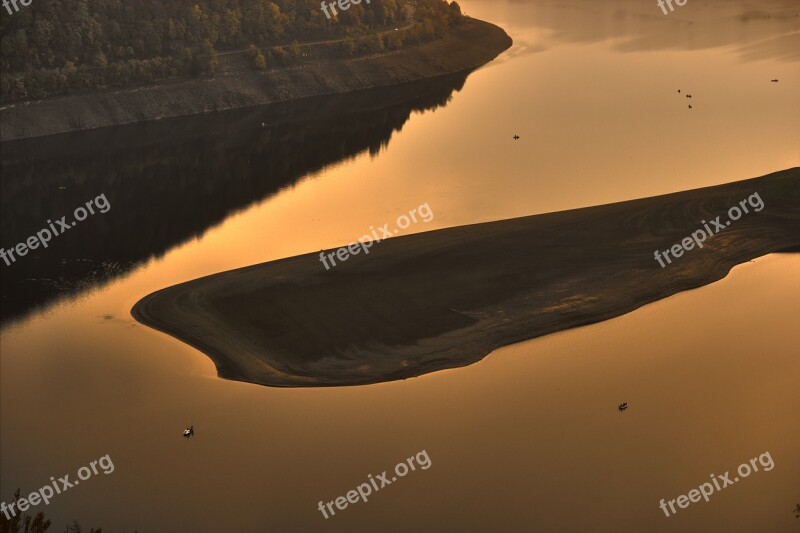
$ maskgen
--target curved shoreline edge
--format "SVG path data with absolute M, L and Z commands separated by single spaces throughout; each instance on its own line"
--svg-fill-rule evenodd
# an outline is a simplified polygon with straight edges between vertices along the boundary
M 111 91 L 89 93 L 9 105 L 0 109 L 0 141 L 8 141 L 220 111 L 232 110 L 321 96 L 395 85 L 471 70 L 491 61 L 513 44 L 505 31 L 494 24 L 466 17 L 461 25 L 453 27 L 447 36 L 431 42 L 377 55 L 323 61 L 264 72 L 238 71 L 229 74 L 219 73 L 212 78 L 174 80 L 141 87 Z
M 444 229 L 389 239 L 372 248 L 370 256 L 354 258 L 327 271 L 321 265 L 316 252 L 211 275 L 157 291 L 140 300 L 130 312 L 139 322 L 171 335 L 211 357 L 221 378 L 279 387 L 362 385 L 397 380 L 475 363 L 499 347 L 551 333 L 616 317 L 678 292 L 700 287 L 724 278 L 732 267 L 768 253 L 800 251 L 800 166 L 744 181 L 625 202 Z M 712 220 L 757 191 L 766 206 L 759 212 L 750 212 L 663 269 L 655 260 L 653 251 L 666 249 L 702 226 L 700 220 Z

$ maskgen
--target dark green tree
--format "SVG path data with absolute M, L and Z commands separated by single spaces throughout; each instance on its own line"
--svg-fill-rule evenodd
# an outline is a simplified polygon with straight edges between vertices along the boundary
M 4 513 L 0 513 L 0 533 L 46 533 L 51 525 L 51 520 L 45 518 L 43 512 L 39 511 L 35 516 L 31 516 L 24 512 L 15 513 L 13 517 L 7 518 Z M 82 533 L 82 529 L 78 522 L 74 521 L 72 525 L 68 525 L 64 533 Z M 102 533 L 101 528 L 91 528 L 87 533 Z M 20 498 L 20 491 L 18 488 L 14 495 L 13 501 L 18 501 Z

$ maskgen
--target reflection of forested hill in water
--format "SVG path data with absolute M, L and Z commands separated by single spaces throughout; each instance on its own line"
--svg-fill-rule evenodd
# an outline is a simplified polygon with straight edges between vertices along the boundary
M 399 131 L 412 113 L 445 105 L 454 91 L 461 90 L 468 72 L 410 84 L 251 109 L 12 142 L 2 144 L 2 178 L 0 246 L 8 249 L 44 228 L 48 219 L 72 218 L 73 209 L 104 193 L 112 206 L 106 214 L 97 213 L 51 241 L 49 247 L 33 250 L 10 265 L 0 264 L 2 287 L 2 323 L 17 319 L 57 299 L 76 294 L 130 271 L 134 266 L 204 232 L 233 212 L 260 201 L 311 172 L 368 150 L 374 155 L 389 142 L 393 131 Z

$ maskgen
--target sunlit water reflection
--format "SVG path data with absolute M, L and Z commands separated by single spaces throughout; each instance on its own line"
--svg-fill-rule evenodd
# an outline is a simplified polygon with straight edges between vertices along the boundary
M 406 233 L 636 198 L 743 179 L 800 164 L 800 104 L 796 97 L 800 74 L 791 46 L 799 27 L 787 2 L 763 2 L 755 9 L 691 2 L 665 18 L 655 4 L 583 2 L 514 3 L 462 2 L 467 13 L 502 25 L 516 41 L 513 49 L 471 76 L 446 107 L 412 116 L 376 157 L 364 153 L 329 166 L 232 215 L 120 277 L 30 315 L 2 330 L 2 460 L 2 496 L 5 501 L 18 485 L 28 492 L 107 453 L 114 459 L 115 472 L 93 478 L 54 499 L 45 511 L 60 524 L 73 519 L 112 531 L 254 531 L 681 530 L 780 531 L 797 525 L 791 511 L 800 497 L 800 429 L 793 423 L 800 400 L 797 319 L 800 315 L 799 257 L 775 254 L 738 267 L 723 282 L 671 297 L 614 320 L 502 348 L 477 364 L 396 383 L 333 389 L 274 389 L 216 379 L 213 364 L 195 350 L 134 322 L 128 311 L 139 298 L 162 287 L 215 272 L 343 244 L 427 201 L 436 216 L 431 223 L 412 225 Z M 432 459 L 431 469 L 412 474 L 326 521 L 315 508 L 424 448 Z M 657 501 L 675 497 L 765 451 L 770 451 L 776 466 L 666 519 Z M 110 213 L 142 210 L 118 197 Z M 194 423 L 197 436 L 186 442 L 179 430 Z M 678 89 L 693 92 L 691 111 Z M 631 403 L 625 414 L 615 409 L 622 400 Z

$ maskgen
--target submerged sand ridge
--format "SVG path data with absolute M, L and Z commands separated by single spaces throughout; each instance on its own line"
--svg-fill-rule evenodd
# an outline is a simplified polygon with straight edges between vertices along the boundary
M 495 348 L 561 330 L 612 318 L 669 295 L 721 279 L 735 265 L 769 253 L 800 250 L 800 167 L 758 178 L 713 187 L 600 206 L 452 228 L 390 239 L 372 248 L 371 253 L 326 271 L 319 261 L 318 252 L 224 272 L 163 289 L 140 300 L 131 312 L 138 321 L 170 334 L 206 353 L 215 362 L 220 377 L 272 386 L 326 386 L 366 384 L 406 378 L 477 362 Z M 654 258 L 654 250 L 666 250 L 720 214 L 725 221 L 728 209 L 758 192 L 765 208 L 744 216 L 663 268 Z

